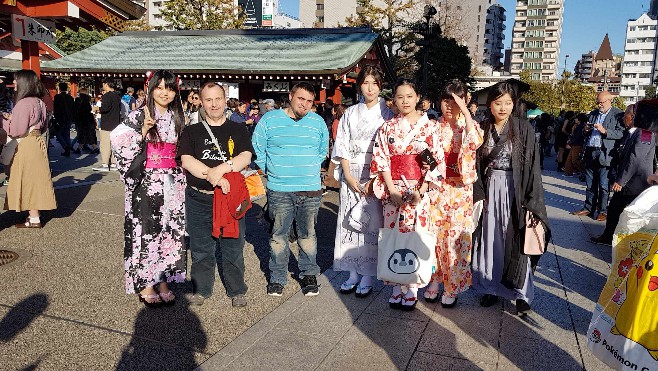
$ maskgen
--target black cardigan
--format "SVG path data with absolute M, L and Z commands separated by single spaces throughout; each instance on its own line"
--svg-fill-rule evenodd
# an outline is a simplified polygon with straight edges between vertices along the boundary
M 508 225 L 502 283 L 508 288 L 523 288 L 527 274 L 528 259 L 531 259 L 531 266 L 534 271 L 540 256 L 529 256 L 524 254 L 523 244 L 525 237 L 525 209 L 529 210 L 542 221 L 546 232 L 546 244 L 550 239 L 551 234 L 544 199 L 544 192 L 541 175 L 539 150 L 535 138 L 534 129 L 527 122 L 509 118 L 510 133 L 514 139 L 513 145 L 512 162 L 515 191 L 511 215 L 511 221 Z M 480 166 L 483 146 L 477 152 L 477 165 L 478 179 L 474 186 L 474 203 L 485 199 L 488 193 L 486 176 Z M 473 245 L 474 251 L 479 243 L 482 232 L 482 222 L 483 214 L 477 227 L 473 234 Z M 517 149 L 517 145 L 523 145 L 522 151 Z

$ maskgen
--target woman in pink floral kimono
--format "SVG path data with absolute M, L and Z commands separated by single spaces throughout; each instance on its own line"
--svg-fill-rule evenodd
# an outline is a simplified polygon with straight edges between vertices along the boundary
M 416 110 L 420 97 L 414 83 L 408 80 L 401 80 L 394 88 L 395 102 L 399 115 L 383 124 L 376 137 L 371 166 L 371 176 L 375 177 L 373 188 L 375 195 L 382 200 L 383 208 L 384 228 L 397 228 L 403 233 L 422 228 L 426 230 L 430 227 L 430 204 L 428 190 L 437 190 L 446 172 L 443 151 L 438 141 L 436 126 L 424 113 Z M 402 284 L 390 282 L 393 286 L 393 292 L 389 302 L 390 307 L 394 309 L 413 310 L 417 302 L 417 292 L 422 283 L 409 284 L 404 295 Z M 428 149 L 437 163 L 431 172 L 423 168 L 420 153 Z
M 182 169 L 175 159 L 178 140 L 185 124 L 178 86 L 178 79 L 169 71 L 160 70 L 154 73 L 147 82 L 147 100 L 144 107 L 130 113 L 127 119 L 111 133 L 111 143 L 121 177 L 125 184 L 125 237 L 124 259 L 126 280 L 125 287 L 127 293 L 138 293 L 139 298 L 148 308 L 174 304 L 175 298 L 167 284 L 171 282 L 183 282 L 185 278 L 186 263 L 183 245 L 185 223 L 184 204 L 185 177 Z M 142 157 L 145 150 L 146 160 Z
M 424 296 L 427 302 L 438 302 L 439 285 L 443 283 L 443 293 L 441 297 L 441 306 L 449 309 L 456 305 L 457 295 L 469 289 L 471 285 L 471 234 L 475 228 L 473 220 L 473 184 L 477 180 L 476 161 L 476 152 L 483 142 L 483 133 L 478 124 L 473 121 L 466 105 L 467 87 L 457 80 L 447 84 L 441 94 L 440 100 L 442 116 L 436 122 L 439 132 L 439 138 L 446 157 L 446 176 L 436 198 L 432 198 L 432 231 L 436 236 L 436 270 L 429 286 L 425 289 Z

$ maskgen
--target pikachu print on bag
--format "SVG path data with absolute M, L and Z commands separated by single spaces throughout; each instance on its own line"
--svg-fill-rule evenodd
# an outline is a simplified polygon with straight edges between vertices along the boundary
M 626 299 L 620 307 L 615 319 L 615 325 L 610 332 L 615 335 L 621 335 L 643 346 L 649 352 L 653 359 L 658 361 L 658 309 L 658 261 L 658 239 L 654 239 L 648 254 L 644 256 L 632 255 L 635 263 L 629 272 L 626 287 Z

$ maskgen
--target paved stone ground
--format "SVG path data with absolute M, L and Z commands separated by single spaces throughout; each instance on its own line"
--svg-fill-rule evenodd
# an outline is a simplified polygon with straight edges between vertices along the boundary
M 588 352 L 585 336 L 591 312 L 609 269 L 610 248 L 590 244 L 588 236 L 600 233 L 603 223 L 567 214 L 581 206 L 584 188 L 575 178 L 562 178 L 557 173 L 546 170 L 544 180 L 555 242 L 541 261 L 536 277 L 537 291 L 533 314 L 523 321 L 515 316 L 514 306 L 509 303 L 482 309 L 472 291 L 460 296 L 458 307 L 448 310 L 422 302 L 412 314 L 389 310 L 386 302 L 391 290 L 380 284 L 368 299 L 340 295 L 336 290 L 345 277 L 330 270 L 338 199 L 335 191 L 325 195 L 318 222 L 319 262 L 323 270 L 321 296 L 305 299 L 294 281 L 288 284 L 281 299 L 266 296 L 267 232 L 258 215 L 263 211 L 257 204 L 248 215 L 246 255 L 249 307 L 234 311 L 218 279 L 213 297 L 201 308 L 188 307 L 182 294 L 191 291 L 190 283 L 175 287 L 179 300 L 174 307 L 148 311 L 132 296 L 124 294 L 122 259 L 123 188 L 116 173 L 97 174 L 90 170 L 96 158 L 85 155 L 65 159 L 55 156 L 52 164 L 60 209 L 46 215 L 47 224 L 43 230 L 19 230 L 9 227 L 21 217 L 9 212 L 0 214 L 0 247 L 18 250 L 22 259 L 0 269 L 0 281 L 4 283 L 0 295 L 0 370 L 195 370 L 260 370 L 331 370 L 440 370 L 445 369 L 602 370 L 609 369 Z

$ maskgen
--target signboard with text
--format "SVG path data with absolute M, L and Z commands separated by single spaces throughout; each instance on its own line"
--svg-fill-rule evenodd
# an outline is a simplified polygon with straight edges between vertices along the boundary
M 244 27 L 247 28 L 257 28 L 261 27 L 262 12 L 263 8 L 262 4 L 262 0 L 238 0 L 238 4 L 243 15 L 245 20 Z
M 200 80 L 181 79 L 180 88 L 182 90 L 196 90 L 200 89 L 201 85 Z
M 262 19 L 261 26 L 264 27 L 272 27 L 273 25 L 274 4 L 274 0 L 262 0 Z
M 22 40 L 49 43 L 55 43 L 56 39 L 55 34 L 55 22 L 41 20 L 20 15 L 12 14 L 12 36 L 18 39 Z
M 222 86 L 223 86 L 226 92 L 226 98 L 232 98 L 239 99 L 239 85 L 238 83 L 218 82 L 217 83 Z
M 289 92 L 289 82 L 277 81 L 264 81 L 263 90 L 263 92 Z

